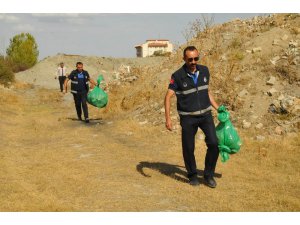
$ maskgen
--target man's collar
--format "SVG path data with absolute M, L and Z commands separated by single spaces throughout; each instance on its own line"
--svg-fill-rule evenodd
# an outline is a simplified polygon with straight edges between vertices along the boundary
M 185 65 L 184 63 L 183 68 L 186 74 L 188 74 L 192 75 L 193 73 L 190 72 L 186 64 Z M 197 63 L 196 68 L 195 74 L 198 70 L 199 72 L 199 66 Z

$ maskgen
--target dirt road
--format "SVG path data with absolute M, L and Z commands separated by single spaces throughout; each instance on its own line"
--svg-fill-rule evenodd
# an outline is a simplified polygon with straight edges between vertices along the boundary
M 219 161 L 216 173 L 217 189 L 211 189 L 202 184 L 198 188 L 188 185 L 181 153 L 180 133 L 166 131 L 163 126 L 142 125 L 130 117 L 123 115 L 109 115 L 89 105 L 91 124 L 86 124 L 76 120 L 75 111 L 71 96 L 64 96 L 55 90 L 32 88 L 21 88 L 17 90 L 2 92 L 0 111 L 1 115 L 0 170 L 0 211 L 7 211 L 200 211 L 300 211 L 298 182 L 299 178 L 299 137 L 291 137 L 287 139 L 267 141 L 263 143 L 248 140 L 244 134 L 244 146 L 239 154 L 231 157 L 228 163 L 224 164 Z M 205 152 L 203 141 L 198 138 L 196 154 L 200 176 L 202 173 Z M 270 152 L 268 148 L 270 144 L 274 144 L 276 152 Z

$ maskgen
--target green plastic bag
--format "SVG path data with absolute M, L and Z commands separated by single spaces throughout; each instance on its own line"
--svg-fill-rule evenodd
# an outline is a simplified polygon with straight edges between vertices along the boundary
M 227 110 L 225 106 L 221 105 L 218 109 L 218 117 L 219 123 L 216 128 L 216 132 L 218 139 L 218 143 L 219 151 L 221 156 L 221 160 L 222 162 L 226 162 L 229 158 L 229 154 L 234 154 L 238 152 L 239 151 L 242 144 L 241 140 L 237 133 L 236 129 L 233 126 L 230 120 L 230 114 Z
M 92 91 L 88 93 L 87 99 L 88 103 L 96 107 L 101 108 L 105 107 L 107 105 L 108 101 L 108 97 L 107 93 L 102 90 L 99 86 L 102 81 L 103 79 L 104 81 L 103 75 L 99 75 L 97 81 L 97 85 Z

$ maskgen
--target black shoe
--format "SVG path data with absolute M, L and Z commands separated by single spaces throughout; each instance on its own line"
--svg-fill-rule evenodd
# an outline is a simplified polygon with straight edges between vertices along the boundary
M 82 118 L 80 117 L 77 118 L 79 119 L 77 120 L 82 121 Z
M 90 122 L 89 119 L 85 119 L 85 123 L 89 123 Z
M 212 188 L 214 188 L 218 185 L 217 184 L 213 177 L 211 176 L 204 176 L 204 180 L 206 185 Z
M 189 183 L 189 184 L 193 186 L 197 186 L 201 184 L 200 183 L 197 177 L 196 176 L 188 179 L 190 180 Z

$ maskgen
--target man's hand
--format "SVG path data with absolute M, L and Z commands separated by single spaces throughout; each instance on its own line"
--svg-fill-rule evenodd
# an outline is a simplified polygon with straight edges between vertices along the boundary
M 172 131 L 172 122 L 170 118 L 167 118 L 166 120 L 166 124 L 165 124 L 167 129 L 171 131 Z

